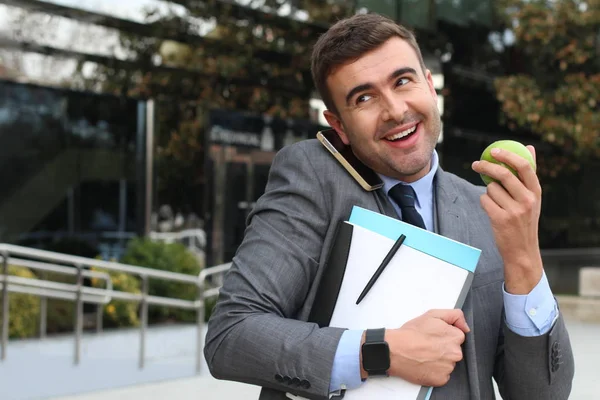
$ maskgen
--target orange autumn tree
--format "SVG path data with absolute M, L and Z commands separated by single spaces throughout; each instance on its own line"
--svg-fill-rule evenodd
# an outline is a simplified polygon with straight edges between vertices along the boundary
M 498 99 L 501 104 L 506 124 L 510 129 L 530 131 L 561 150 L 562 156 L 554 158 L 549 172 L 552 177 L 565 166 L 575 167 L 583 161 L 600 157 L 600 0 L 579 1 L 575 0 L 500 0 L 499 5 L 499 16 L 514 35 L 515 41 L 511 56 L 515 62 L 517 70 L 513 74 L 496 79 L 495 84 Z

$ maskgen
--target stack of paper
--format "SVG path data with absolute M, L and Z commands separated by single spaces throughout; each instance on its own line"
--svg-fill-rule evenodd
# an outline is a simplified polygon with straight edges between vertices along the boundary
M 462 307 L 470 286 L 481 251 L 477 249 L 403 222 L 359 207 L 354 207 L 349 221 L 343 223 L 353 226 L 345 232 L 351 232 L 351 238 L 339 237 L 335 241 L 351 240 L 342 280 L 329 325 L 351 329 L 384 328 L 396 328 L 432 309 L 449 309 Z M 429 398 L 431 390 L 395 377 L 370 378 L 358 389 L 346 391 L 346 399 L 411 399 L 423 400 Z M 356 300 L 400 234 L 407 236 L 403 244 L 364 299 L 356 306 Z M 328 264 L 327 269 L 337 267 Z

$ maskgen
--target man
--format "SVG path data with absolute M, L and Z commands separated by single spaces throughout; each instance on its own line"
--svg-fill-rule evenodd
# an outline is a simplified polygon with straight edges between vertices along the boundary
M 414 383 L 435 387 L 431 399 L 494 399 L 493 377 L 505 399 L 568 399 L 574 370 L 569 337 L 544 274 L 537 236 L 542 191 L 534 171 L 524 159 L 504 151 L 493 156 L 517 169 L 520 180 L 498 164 L 474 162 L 473 169 L 499 181 L 481 189 L 439 168 L 435 149 L 441 126 L 431 74 L 425 67 L 413 34 L 382 16 L 372 14 L 351 17 L 335 24 L 315 45 L 312 64 L 313 79 L 328 109 L 324 116 L 346 144 L 350 144 L 358 158 L 382 177 L 385 187 L 373 192 L 364 191 L 316 140 L 305 141 L 282 149 L 274 160 L 266 190 L 250 215 L 248 229 L 227 276 L 209 324 L 205 355 L 213 376 L 264 386 L 259 399 L 286 399 L 286 392 L 313 399 L 324 399 L 362 385 L 370 374 L 362 368 L 363 344 L 375 333 L 381 334 L 389 347 L 389 364 L 380 356 L 380 370 L 369 372 L 401 377 Z M 404 220 L 483 250 L 472 285 L 462 310 L 433 310 L 399 327 L 389 327 L 383 332 L 363 332 L 318 326 L 307 321 L 326 262 L 338 222 L 347 219 L 354 204 Z M 416 198 L 412 209 L 404 208 L 393 194 L 399 191 Z

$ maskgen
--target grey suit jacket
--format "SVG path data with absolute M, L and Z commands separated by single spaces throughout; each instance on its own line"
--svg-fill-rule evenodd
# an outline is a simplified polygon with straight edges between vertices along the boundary
M 285 399 L 286 391 L 314 399 L 327 399 L 334 357 L 343 329 L 320 327 L 307 321 L 338 223 L 347 219 L 353 205 L 398 217 L 382 190 L 365 192 L 316 140 L 307 140 L 282 149 L 273 162 L 265 194 L 258 201 L 248 220 L 249 225 L 222 287 L 217 305 L 209 322 L 204 355 L 213 377 L 263 386 L 260 400 Z M 503 263 L 496 247 L 488 217 L 480 206 L 479 198 L 484 190 L 440 169 L 435 178 L 438 231 L 443 235 L 483 250 L 472 285 L 463 308 L 470 330 L 463 347 L 464 360 L 457 364 L 448 384 L 433 391 L 432 399 L 494 399 L 492 377 L 496 380 L 504 399 L 567 399 L 571 389 L 574 367 L 569 337 L 561 316 L 549 333 L 539 337 L 522 337 L 510 331 L 504 324 L 502 287 L 503 281 Z

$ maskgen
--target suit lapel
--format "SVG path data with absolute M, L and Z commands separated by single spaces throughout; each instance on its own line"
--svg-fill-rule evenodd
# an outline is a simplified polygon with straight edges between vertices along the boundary
M 379 213 L 398 219 L 398 215 L 386 194 L 383 188 L 375 191 L 373 193 L 374 198 L 377 204 L 378 209 Z
M 439 168 L 435 176 L 435 182 L 434 180 L 436 206 L 437 210 L 438 233 L 444 236 L 463 243 L 468 244 L 470 239 L 469 234 L 469 227 L 467 217 L 464 209 L 461 209 L 459 199 L 459 192 L 449 174 Z

